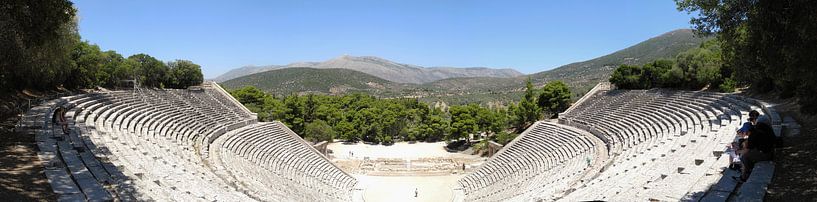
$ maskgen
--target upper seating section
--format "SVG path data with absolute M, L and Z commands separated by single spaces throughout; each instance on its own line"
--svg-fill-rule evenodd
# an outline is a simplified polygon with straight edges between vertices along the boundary
M 238 109 L 244 106 L 238 106 L 231 102 L 224 102 L 224 97 L 208 87 L 201 90 L 144 90 L 108 92 L 89 94 L 80 107 L 107 108 L 122 107 L 108 113 L 130 118 L 128 123 L 135 123 L 142 121 L 154 120 L 147 130 L 154 129 L 161 135 L 174 138 L 175 140 L 198 146 L 206 146 L 210 142 L 206 142 L 229 130 L 244 126 L 255 122 L 255 116 Z M 142 128 L 127 127 L 134 130 Z M 156 126 L 173 126 L 160 128 Z
M 512 142 L 507 145 L 478 169 L 458 181 L 464 195 L 465 201 L 494 201 L 511 199 L 516 200 L 549 199 L 567 190 L 595 167 L 590 162 L 606 154 L 603 148 L 603 143 L 591 134 L 569 126 L 549 122 L 539 121 L 530 127 Z

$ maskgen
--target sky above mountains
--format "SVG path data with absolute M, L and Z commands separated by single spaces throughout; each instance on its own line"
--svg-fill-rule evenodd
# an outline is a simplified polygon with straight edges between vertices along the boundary
M 343 55 L 376 56 L 397 62 L 425 66 L 436 66 L 512 68 L 524 73 L 535 73 L 570 63 L 598 57 L 679 28 L 689 28 L 689 15 L 676 11 L 674 2 L 670 0 L 583 1 L 298 1 L 107 1 L 75 0 L 80 19 L 79 28 L 83 39 L 99 45 L 103 50 L 115 50 L 125 56 L 138 53 L 146 53 L 165 61 L 176 59 L 187 59 L 201 65 L 206 78 L 213 78 L 231 69 L 247 65 L 281 65 L 301 61 L 323 61 Z

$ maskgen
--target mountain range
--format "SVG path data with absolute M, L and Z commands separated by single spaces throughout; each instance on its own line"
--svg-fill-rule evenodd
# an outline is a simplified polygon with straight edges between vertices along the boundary
M 496 77 L 507 78 L 521 76 L 524 74 L 512 69 L 495 69 L 483 67 L 470 67 L 466 68 L 446 67 L 425 67 L 414 65 L 398 63 L 377 57 L 371 56 L 364 56 L 358 57 L 345 55 L 322 62 L 299 62 L 286 65 L 248 66 L 235 69 L 215 78 L 215 81 L 220 82 L 252 74 L 278 69 L 303 67 L 307 68 L 324 69 L 347 69 L 361 72 L 382 78 L 397 83 L 407 83 L 420 84 L 450 78 L 475 77 Z
M 402 64 L 371 56 L 361 57 L 343 56 L 323 62 L 308 62 L 294 63 L 283 66 L 251 66 L 234 69 L 215 79 L 228 88 L 235 88 L 248 85 L 252 85 L 275 94 L 310 93 L 341 94 L 351 92 L 365 92 L 382 97 L 416 97 L 428 101 L 440 101 L 457 103 L 498 101 L 504 102 L 517 100 L 523 90 L 525 81 L 529 79 L 537 86 L 543 86 L 547 81 L 561 80 L 566 82 L 577 97 L 591 88 L 597 83 L 608 79 L 614 68 L 622 64 L 639 65 L 659 59 L 672 59 L 679 53 L 698 46 L 708 38 L 696 37 L 690 29 L 678 29 L 649 39 L 621 50 L 589 60 L 568 64 L 549 70 L 527 75 L 508 69 L 435 67 L 426 68 L 414 65 Z M 314 80 L 308 82 L 303 79 Z

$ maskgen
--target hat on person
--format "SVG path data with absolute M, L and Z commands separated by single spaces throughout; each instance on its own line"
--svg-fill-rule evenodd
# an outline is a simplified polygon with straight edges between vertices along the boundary
M 745 123 L 744 123 L 742 127 L 736 132 L 741 133 L 743 133 L 748 132 L 751 128 L 752 127 L 751 123 L 747 122 Z

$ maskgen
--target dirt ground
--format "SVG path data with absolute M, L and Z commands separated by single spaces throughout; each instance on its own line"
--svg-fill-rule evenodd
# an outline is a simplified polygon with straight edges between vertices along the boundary
M 21 113 L 31 105 L 36 105 L 37 100 L 41 100 L 50 99 L 65 94 L 72 93 L 61 89 L 43 92 L 23 91 L 11 93 L 4 92 L 0 92 L 0 201 L 55 201 L 56 197 L 47 181 L 42 164 L 36 154 L 37 147 L 33 135 L 12 132 L 19 119 Z
M 453 196 L 453 189 L 456 185 L 458 179 L 462 178 L 464 174 L 451 174 L 432 176 L 374 176 L 355 174 L 354 177 L 359 180 L 359 186 L 364 189 L 363 196 L 365 201 L 372 202 L 423 201 L 450 201 Z M 448 152 L 443 148 L 446 144 L 442 142 L 432 143 L 412 143 L 400 142 L 390 146 L 376 145 L 371 145 L 360 143 L 355 144 L 331 143 L 326 147 L 333 151 L 332 157 L 333 161 L 339 161 L 368 158 L 387 158 L 414 159 L 435 157 L 452 158 L 463 158 L 483 161 L 487 158 L 465 154 Z M 417 197 L 415 197 L 415 188 L 417 192 Z
M 404 201 L 409 202 L 431 202 L 450 201 L 453 196 L 453 190 L 457 180 L 463 177 L 463 175 L 431 176 L 422 177 L 410 176 L 406 176 L 384 177 L 376 176 L 354 175 L 365 188 L 364 193 L 364 200 L 367 202 L 400 202 Z M 415 197 L 415 189 L 417 189 L 417 196 Z
M 36 145 L 33 136 L 22 134 L 3 131 L 0 134 L 0 201 L 55 201 L 56 197 L 46 179 L 44 172 L 44 168 L 36 154 Z
M 817 200 L 817 150 L 817 127 L 815 127 L 817 119 L 813 118 L 805 118 L 797 121 L 801 126 L 801 131 L 800 135 L 796 137 L 784 138 L 784 142 L 783 147 L 777 149 L 775 163 L 776 167 L 774 177 L 769 187 L 766 201 L 810 201 Z

